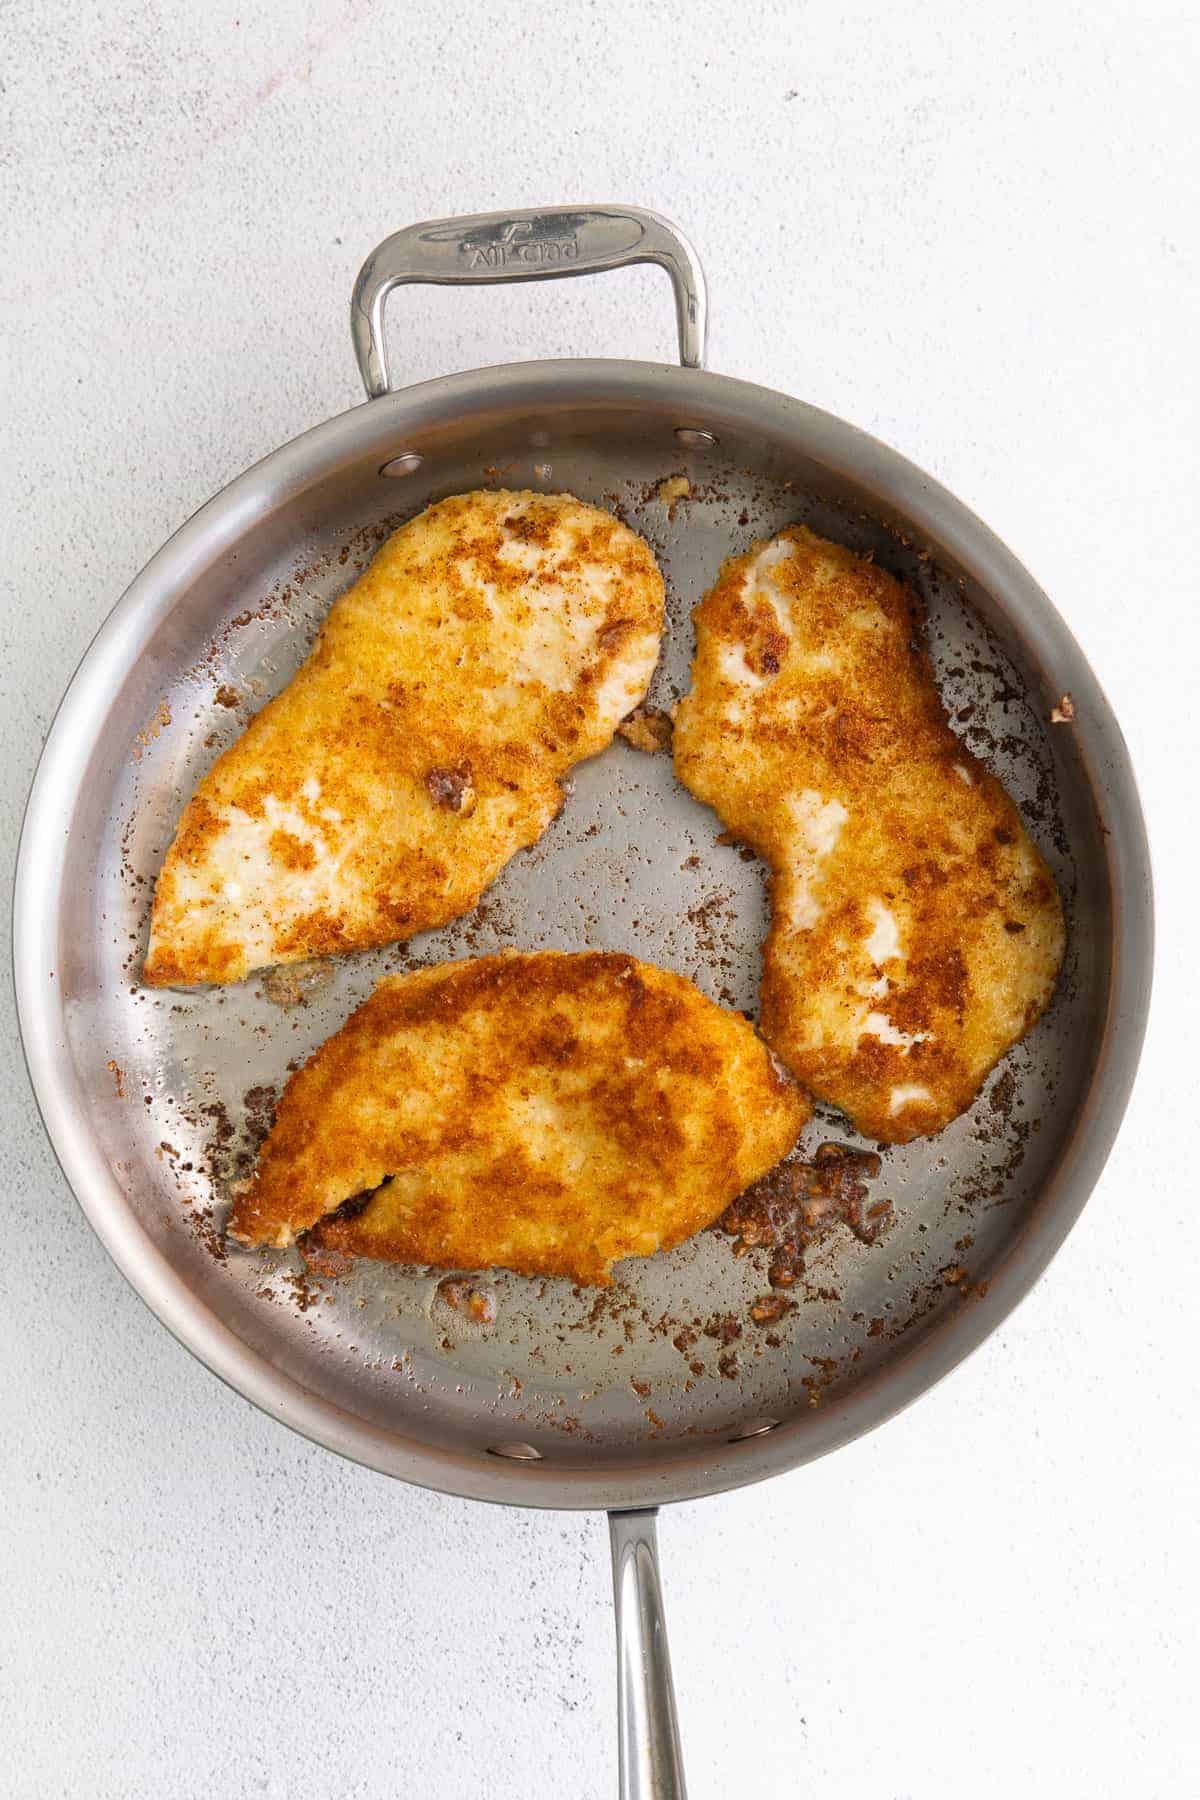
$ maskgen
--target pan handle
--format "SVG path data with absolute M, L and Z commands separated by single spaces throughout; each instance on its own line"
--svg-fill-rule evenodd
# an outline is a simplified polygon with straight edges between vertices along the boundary
M 659 1572 L 656 1527 L 657 1508 L 609 1513 L 613 1569 L 618 1665 L 620 1800 L 687 1800 Z
M 653 263 L 666 269 L 674 288 L 681 364 L 694 368 L 703 367 L 706 336 L 706 286 L 700 262 L 684 235 L 661 215 L 638 207 L 604 206 L 543 207 L 422 222 L 386 238 L 368 257 L 357 278 L 351 304 L 351 327 L 356 359 L 369 399 L 380 397 L 391 389 L 383 331 L 385 301 L 392 288 L 409 283 L 481 284 L 574 277 L 641 263 Z

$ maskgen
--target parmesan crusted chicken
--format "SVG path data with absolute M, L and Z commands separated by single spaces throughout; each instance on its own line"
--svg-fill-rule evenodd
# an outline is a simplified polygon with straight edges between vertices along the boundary
M 710 1002 L 688 981 L 622 954 L 541 952 L 448 963 L 387 979 L 286 1085 L 254 1175 L 236 1197 L 228 1232 L 246 1244 L 286 1245 L 308 1230 L 324 1246 L 410 1264 L 473 1270 L 494 1266 L 606 1286 L 615 1260 L 668 1248 L 706 1226 L 790 1150 L 811 1108 L 742 1016 Z
M 445 499 L 394 533 L 352 588 L 333 607 L 306 663 L 205 775 L 185 810 L 158 880 L 144 974 L 151 985 L 236 981 L 260 967 L 409 937 L 468 911 L 515 851 L 536 841 L 563 803 L 562 779 L 574 763 L 605 748 L 619 722 L 642 699 L 658 656 L 663 612 L 663 583 L 650 548 L 612 515 L 569 496 L 486 491 Z
M 939 1130 L 970 1104 L 989 1069 L 1034 1023 L 1051 998 L 1065 943 L 1062 910 L 1054 881 L 1003 788 L 953 733 L 936 689 L 918 600 L 884 570 L 799 526 L 727 563 L 695 612 L 697 640 L 691 690 L 676 712 L 674 762 L 681 780 L 770 865 L 772 922 L 764 953 L 761 1030 L 810 1092 L 838 1107 L 869 1137 L 896 1143 Z

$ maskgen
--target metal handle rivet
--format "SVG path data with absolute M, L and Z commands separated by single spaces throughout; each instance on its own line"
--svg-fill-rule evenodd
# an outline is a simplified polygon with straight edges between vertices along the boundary
M 719 440 L 713 432 L 701 428 L 677 427 L 674 432 L 674 436 L 680 444 L 690 448 L 706 449 L 715 447 Z
M 379 471 L 380 475 L 385 477 L 400 478 L 413 474 L 423 465 L 424 457 L 418 453 L 401 453 L 383 465 Z
M 542 1460 L 542 1453 L 531 1445 L 519 1442 L 511 1442 L 488 1446 L 488 1453 L 497 1456 L 520 1461 L 535 1461 Z
M 730 1443 L 738 1442 L 764 1435 L 777 1428 L 781 1421 L 776 1419 L 756 1419 L 748 1422 L 729 1438 Z

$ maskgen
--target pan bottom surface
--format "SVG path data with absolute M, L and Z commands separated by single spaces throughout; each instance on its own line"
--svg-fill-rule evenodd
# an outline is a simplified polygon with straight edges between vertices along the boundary
M 1034 1218 L 1048 1179 L 1084 1105 L 1104 1001 L 1098 836 L 1084 786 L 1053 744 L 1042 676 L 988 630 L 969 592 L 920 544 L 777 466 L 752 473 L 725 453 L 634 428 L 531 442 L 503 455 L 473 439 L 405 480 L 363 475 L 313 503 L 310 533 L 252 531 L 192 605 L 174 609 L 159 647 L 114 699 L 90 785 L 63 939 L 70 1049 L 105 1156 L 147 1233 L 191 1289 L 231 1331 L 301 1386 L 368 1426 L 459 1455 L 490 1452 L 568 1470 L 686 1460 L 784 1423 L 802 1429 L 985 1301 L 990 1281 Z M 710 996 L 756 1016 L 765 873 L 674 780 L 669 754 L 640 752 L 623 741 L 573 774 L 566 806 L 538 845 L 514 858 L 472 915 L 407 944 L 205 992 L 148 991 L 138 982 L 154 878 L 183 804 L 200 773 L 299 664 L 331 599 L 355 578 L 384 534 L 436 496 L 483 485 L 564 489 L 613 508 L 651 542 L 666 575 L 671 618 L 649 703 L 667 710 L 685 689 L 692 644 L 690 610 L 729 554 L 795 520 L 879 559 L 924 596 L 940 684 L 958 731 L 1012 792 L 1065 894 L 1070 932 L 1067 966 L 1051 1011 L 994 1073 L 974 1108 L 937 1138 L 886 1151 L 870 1197 L 891 1203 L 892 1224 L 872 1245 L 839 1227 L 812 1249 L 784 1308 L 768 1307 L 767 1252 L 734 1256 L 731 1238 L 709 1231 L 664 1256 L 619 1265 L 612 1289 L 584 1291 L 496 1272 L 473 1278 L 493 1316 L 480 1323 L 435 1274 L 364 1262 L 345 1268 L 306 1262 L 299 1252 L 248 1253 L 222 1240 L 229 1183 L 249 1167 L 283 1081 L 388 972 L 505 948 L 620 948 L 689 976 Z M 818 1111 L 797 1155 L 830 1141 L 867 1148 L 835 1112 Z

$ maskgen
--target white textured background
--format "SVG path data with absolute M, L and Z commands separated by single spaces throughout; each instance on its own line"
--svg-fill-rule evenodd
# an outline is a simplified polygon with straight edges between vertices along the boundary
M 1151 1042 L 1123 1137 L 1083 1222 L 1037 1291 L 987 1348 L 915 1410 L 823 1465 L 663 1518 L 668 1595 L 693 1795 L 903 1800 L 1193 1796 L 1200 1790 L 1197 1296 L 1197 620 L 1200 30 L 1192 4 L 717 5 L 250 0 L 5 0 L 0 7 L 0 326 L 2 349 L 3 836 L 14 839 L 39 740 L 73 664 L 124 585 L 177 523 L 248 461 L 359 396 L 346 330 L 347 295 L 362 255 L 390 230 L 424 216 L 552 200 L 636 200 L 680 219 L 701 249 L 714 289 L 713 367 L 800 394 L 886 437 L 972 504 L 1033 568 L 1083 641 L 1123 721 L 1143 783 L 1157 859 L 1161 944 Z M 392 1485 L 300 1442 L 223 1389 L 164 1334 L 105 1261 L 51 1163 L 7 1025 L 0 1130 L 0 1791 L 7 1796 L 607 1796 L 616 1791 L 607 1553 L 601 1520 L 485 1509 Z M 401 296 L 393 306 L 397 356 L 410 376 L 545 353 L 669 354 L 672 316 L 661 275 L 643 270 L 587 284 Z

